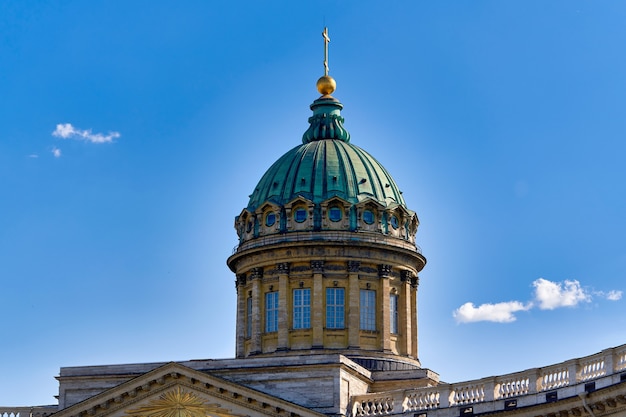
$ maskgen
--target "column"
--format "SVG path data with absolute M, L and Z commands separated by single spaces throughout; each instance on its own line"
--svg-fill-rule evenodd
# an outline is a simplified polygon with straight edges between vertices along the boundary
M 261 281 L 263 273 L 262 268 L 253 268 L 249 276 L 252 283 L 252 324 L 251 345 L 249 354 L 257 354 L 262 352 L 261 343 L 262 323 L 262 319 L 264 312 L 263 304 L 264 302 L 264 296 L 261 292 Z
M 348 283 L 346 304 L 348 317 L 347 316 L 348 338 L 348 347 L 358 349 L 360 346 L 360 302 L 359 275 L 360 261 L 348 261 L 348 272 L 349 276 Z
M 290 324 L 288 310 L 289 306 L 288 301 L 289 263 L 278 263 L 277 267 L 279 279 L 279 283 L 278 287 L 279 293 L 278 331 L 277 350 L 287 350 L 290 348 L 289 337 L 289 330 Z
M 419 359 L 418 352 L 419 337 L 418 336 L 418 317 L 417 302 L 418 298 L 417 295 L 419 283 L 419 277 L 416 276 L 411 278 L 411 291 L 412 297 L 411 297 L 414 302 L 411 302 L 411 323 L 413 339 L 414 341 L 410 355 L 414 357 L 415 359 Z
M 236 334 L 236 357 L 241 358 L 245 357 L 245 348 L 246 314 L 246 299 L 247 291 L 245 290 L 246 280 L 245 273 L 237 276 L 236 280 L 237 300 L 237 311 Z
M 313 339 L 312 342 L 312 348 L 323 348 L 324 344 L 323 336 L 324 320 L 323 308 L 324 304 L 323 287 L 323 275 L 324 261 L 319 260 L 317 261 L 311 261 L 311 267 L 313 271 L 313 285 L 311 297 L 311 322 Z
M 381 264 L 379 267 L 379 277 L 380 281 L 378 299 L 381 300 L 381 307 L 380 311 L 382 311 L 381 324 L 377 326 L 380 330 L 380 348 L 385 352 L 391 352 L 390 339 L 390 293 L 389 279 L 391 272 L 391 265 Z
M 401 279 L 402 285 L 400 297 L 401 297 L 399 309 L 400 319 L 399 327 L 404 339 L 404 351 L 399 353 L 401 353 L 412 356 L 413 354 L 414 335 L 412 325 L 412 312 L 411 307 L 413 300 L 410 283 L 411 283 L 412 271 L 404 270 L 401 274 Z

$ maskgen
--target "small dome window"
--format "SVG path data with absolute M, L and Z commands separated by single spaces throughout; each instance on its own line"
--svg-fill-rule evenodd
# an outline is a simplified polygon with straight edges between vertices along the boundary
M 363 220 L 365 223 L 370 225 L 374 223 L 375 219 L 375 217 L 374 213 L 370 210 L 365 210 L 363 213 Z
M 394 229 L 397 229 L 399 225 L 398 219 L 394 214 L 391 218 L 391 224 Z
M 307 218 L 307 213 L 306 209 L 302 208 L 297 208 L 294 212 L 294 220 L 299 223 L 300 223 L 304 222 Z
M 275 224 L 276 220 L 276 214 L 272 212 L 271 212 L 267 214 L 265 218 L 265 225 L 269 227 L 273 226 Z
M 336 206 L 329 208 L 329 219 L 334 222 L 341 220 L 343 212 L 341 208 Z
M 248 221 L 246 227 L 246 232 L 249 233 L 250 233 L 253 227 L 253 225 L 252 221 Z

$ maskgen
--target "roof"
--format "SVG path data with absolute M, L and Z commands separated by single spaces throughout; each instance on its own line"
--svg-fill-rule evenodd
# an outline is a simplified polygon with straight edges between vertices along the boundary
M 343 119 L 340 115 L 341 103 L 331 96 L 322 96 L 310 106 L 314 113 L 309 120 L 310 126 L 303 136 L 303 144 L 290 150 L 277 160 L 265 173 L 251 195 L 247 209 L 253 211 L 266 202 L 283 205 L 299 196 L 306 198 L 316 204 L 336 196 L 354 204 L 369 198 L 374 199 L 384 206 L 397 204 L 407 208 L 400 190 L 387 170 L 371 155 L 359 147 L 349 143 L 350 136 L 343 126 Z

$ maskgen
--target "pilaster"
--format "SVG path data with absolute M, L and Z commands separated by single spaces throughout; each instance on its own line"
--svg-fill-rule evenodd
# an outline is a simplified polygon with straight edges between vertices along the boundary
M 312 334 L 313 338 L 312 343 L 312 348 L 320 348 L 324 347 L 323 332 L 324 325 L 323 320 L 323 312 L 324 298 L 322 293 L 323 291 L 323 281 L 324 261 L 318 260 L 311 261 L 311 267 L 313 271 L 313 285 L 311 299 L 311 316 Z
M 237 276 L 236 282 L 237 296 L 237 310 L 236 333 L 236 355 L 239 359 L 245 356 L 245 345 L 246 313 L 246 305 L 247 291 L 245 291 L 246 282 L 246 278 L 245 274 Z
M 413 304 L 413 300 L 410 281 L 411 283 L 412 271 L 404 270 L 401 274 L 401 280 L 402 284 L 400 298 L 400 307 L 399 305 L 400 320 L 399 327 L 403 334 L 405 351 L 400 353 L 403 353 L 413 356 L 414 333 L 413 332 L 413 321 L 411 305 Z
M 415 358 L 415 359 L 419 359 L 418 352 L 418 342 L 419 338 L 418 333 L 418 315 L 417 302 L 418 298 L 417 296 L 419 281 L 419 277 L 416 276 L 411 278 L 411 283 L 410 290 L 413 298 L 416 302 L 411 302 L 410 309 L 411 307 L 411 314 L 412 338 L 415 342 L 413 343 L 412 350 L 409 354 Z
M 278 333 L 277 350 L 286 350 L 290 347 L 289 340 L 289 330 L 290 324 L 288 310 L 288 295 L 289 267 L 289 263 L 279 263 L 277 266 L 279 281 L 278 288 L 279 286 L 279 301 L 278 324 Z
M 359 275 L 360 261 L 348 261 L 348 290 L 347 288 L 348 298 L 347 320 L 348 328 L 348 342 L 349 348 L 360 348 L 360 300 Z
M 381 301 L 381 312 L 382 312 L 380 332 L 381 336 L 380 339 L 380 347 L 385 352 L 391 352 L 390 329 L 391 329 L 390 322 L 390 290 L 389 279 L 391 272 L 391 265 L 382 264 L 379 265 L 380 293 L 378 297 Z
M 264 311 L 261 304 L 264 300 L 263 294 L 261 294 L 261 281 L 263 274 L 262 268 L 253 268 L 249 276 L 252 284 L 251 286 L 252 296 L 252 330 L 250 350 L 250 354 L 256 354 L 261 352 L 262 322 Z

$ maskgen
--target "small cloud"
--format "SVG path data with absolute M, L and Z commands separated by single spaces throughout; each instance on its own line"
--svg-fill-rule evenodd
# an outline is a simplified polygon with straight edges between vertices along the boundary
M 514 313 L 520 311 L 528 311 L 532 306 L 531 302 L 525 305 L 518 301 L 512 301 L 493 304 L 486 303 L 476 307 L 470 301 L 464 304 L 452 313 L 458 323 L 464 323 L 486 321 L 501 323 L 508 323 L 516 320 Z
M 618 301 L 622 298 L 623 292 L 620 290 L 612 290 L 607 293 L 602 291 L 593 292 L 595 293 L 593 294 L 603 298 L 604 298 L 610 301 Z
M 617 301 L 621 299 L 622 297 L 622 291 L 618 290 L 611 290 L 607 295 L 606 293 L 606 298 L 611 301 Z
M 591 302 L 591 295 L 585 291 L 577 280 L 565 280 L 563 283 L 559 282 L 554 282 L 541 278 L 532 282 L 535 289 L 535 298 L 538 302 L 539 309 L 550 310 L 560 307 L 573 307 L 582 302 Z
M 105 135 L 101 133 L 92 133 L 91 129 L 84 130 L 76 128 L 71 123 L 67 123 L 63 124 L 57 124 L 55 129 L 52 133 L 53 136 L 62 138 L 63 139 L 71 139 L 84 140 L 93 143 L 109 143 L 114 141 L 112 140 L 118 138 L 121 136 L 119 132 L 110 132 Z
M 51 151 L 54 157 L 57 158 L 61 157 L 62 152 L 61 151 L 59 148 L 53 147 Z
M 40 156 L 36 154 L 31 154 L 27 156 L 29 157 L 27 158 L 37 158 Z

